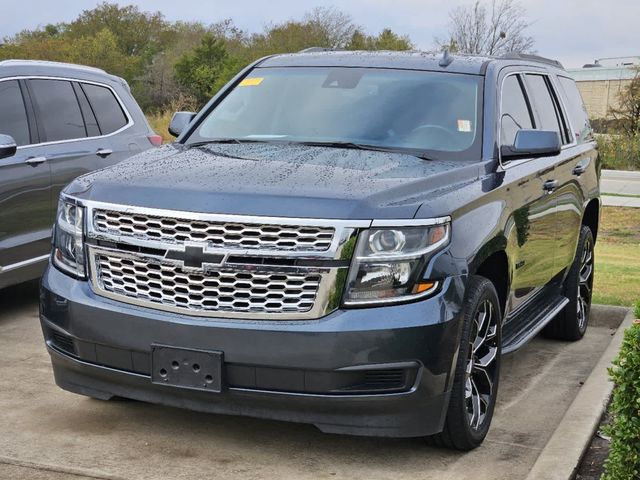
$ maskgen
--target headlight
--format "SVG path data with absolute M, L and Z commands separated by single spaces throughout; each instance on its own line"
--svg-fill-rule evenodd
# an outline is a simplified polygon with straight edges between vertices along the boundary
M 53 261 L 54 265 L 65 272 L 78 277 L 84 278 L 86 274 L 85 265 L 83 240 L 84 226 L 84 208 L 60 198 L 56 219 L 54 239 Z
M 395 303 L 411 300 L 427 294 L 437 288 L 437 282 L 424 280 L 422 276 L 425 266 L 433 253 L 445 247 L 449 243 L 450 227 L 449 222 L 430 226 L 373 228 L 360 233 L 350 269 L 345 295 L 344 305 L 354 305 Z

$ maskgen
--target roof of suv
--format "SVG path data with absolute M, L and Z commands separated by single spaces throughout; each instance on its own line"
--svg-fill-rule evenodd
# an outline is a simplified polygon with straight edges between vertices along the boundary
M 94 67 L 65 63 L 37 60 L 17 60 L 0 60 L 0 78 L 14 76 L 24 76 L 22 75 L 35 76 L 68 77 L 81 80 L 98 81 L 103 82 L 108 79 L 126 86 L 125 80 L 110 74 L 101 69 Z
M 322 49 L 310 49 L 298 53 L 277 55 L 267 58 L 258 67 L 320 66 L 327 67 L 355 67 L 388 68 L 439 71 L 470 74 L 483 74 L 488 64 L 492 62 L 502 62 L 512 65 L 531 65 L 563 69 L 562 65 L 556 61 L 532 55 L 512 54 L 501 57 L 497 57 L 474 55 L 431 53 L 415 51 L 400 52 L 394 51 L 322 51 Z

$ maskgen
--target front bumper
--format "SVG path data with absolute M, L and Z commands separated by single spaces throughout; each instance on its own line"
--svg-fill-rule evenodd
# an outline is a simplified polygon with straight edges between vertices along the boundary
M 292 322 L 203 319 L 129 305 L 97 296 L 91 290 L 87 282 L 77 281 L 49 266 L 42 280 L 41 303 L 41 321 L 57 384 L 66 390 L 103 399 L 118 396 L 206 412 L 245 415 L 279 420 L 312 423 L 325 432 L 385 436 L 422 436 L 439 432 L 444 422 L 460 335 L 459 315 L 464 291 L 463 277 L 452 277 L 443 282 L 442 290 L 434 297 L 415 303 L 375 308 L 340 310 L 318 320 Z M 152 343 L 183 348 L 224 351 L 223 379 L 225 386 L 222 393 L 202 392 L 154 384 L 150 380 Z M 362 380 L 383 371 L 374 383 Z

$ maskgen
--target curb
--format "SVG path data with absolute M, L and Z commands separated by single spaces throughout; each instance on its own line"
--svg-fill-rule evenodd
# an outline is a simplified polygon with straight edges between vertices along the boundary
M 624 332 L 634 321 L 634 315 L 631 309 L 625 309 L 627 313 L 608 346 L 565 414 L 558 426 L 541 452 L 525 480 L 569 480 L 574 478 L 577 468 L 584 453 L 588 447 L 603 415 L 613 389 L 613 384 L 609 379 L 607 369 L 616 356 L 623 340 Z M 607 310 L 598 306 L 606 316 Z M 619 314 L 620 310 L 616 309 L 615 313 Z

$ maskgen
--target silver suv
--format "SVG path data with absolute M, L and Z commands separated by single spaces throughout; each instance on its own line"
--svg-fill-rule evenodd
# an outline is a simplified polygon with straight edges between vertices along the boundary
M 153 132 L 123 79 L 108 74 L 100 69 L 66 64 L 38 61 L 9 60 L 0 62 L 0 288 L 40 277 L 50 253 L 51 235 L 59 193 L 70 181 L 82 174 L 109 166 L 161 143 L 163 139 Z

